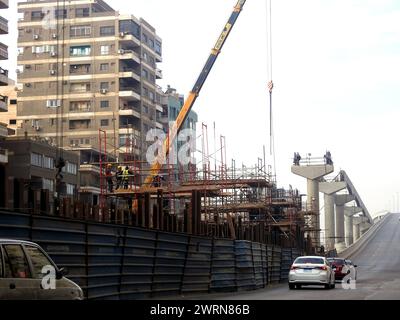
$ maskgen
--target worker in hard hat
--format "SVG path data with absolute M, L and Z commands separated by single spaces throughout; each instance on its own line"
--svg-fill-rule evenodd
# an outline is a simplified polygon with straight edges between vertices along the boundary
M 125 191 L 127 188 L 128 190 L 129 182 L 129 176 L 131 175 L 131 171 L 130 171 L 128 166 L 127 165 L 123 171 L 122 177 Z
M 118 190 L 121 186 L 122 188 L 122 179 L 123 173 L 122 166 L 118 166 L 118 169 L 116 173 L 116 190 Z
M 112 168 L 112 164 L 107 164 L 106 171 L 106 177 L 108 188 L 108 190 L 111 194 L 113 191 L 113 182 L 112 175 L 113 177 Z

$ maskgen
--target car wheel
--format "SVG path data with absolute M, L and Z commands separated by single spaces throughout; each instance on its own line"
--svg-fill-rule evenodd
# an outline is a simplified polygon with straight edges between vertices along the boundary
M 326 290 L 330 289 L 331 288 L 331 284 L 327 283 L 329 284 L 325 284 L 324 286 Z
M 291 290 L 295 289 L 295 285 L 294 284 L 290 284 L 289 282 L 289 290 Z
M 296 285 L 297 290 L 298 289 L 301 289 L 302 287 L 302 285 L 298 284 L 300 285 Z
M 334 282 L 331 286 L 331 289 L 335 289 L 336 285 Z

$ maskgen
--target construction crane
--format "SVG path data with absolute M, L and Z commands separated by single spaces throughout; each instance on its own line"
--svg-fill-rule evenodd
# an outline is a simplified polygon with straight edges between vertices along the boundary
M 159 153 L 152 165 L 149 173 L 144 182 L 144 187 L 150 187 L 152 184 L 154 179 L 159 173 L 166 158 L 167 158 L 172 141 L 173 142 L 191 110 L 203 86 L 227 39 L 242 10 L 246 0 L 238 0 L 230 17 L 216 43 L 192 90 L 189 94 L 176 120 L 170 129 L 169 134 L 163 144 L 161 153 Z

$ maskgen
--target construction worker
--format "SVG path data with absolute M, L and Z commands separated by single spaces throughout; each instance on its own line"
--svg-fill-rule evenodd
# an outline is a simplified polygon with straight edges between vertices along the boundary
M 121 186 L 122 188 L 122 179 L 123 173 L 122 166 L 118 166 L 118 171 L 116 173 L 116 190 L 118 190 Z
M 113 192 L 113 188 L 112 173 L 112 166 L 111 164 L 107 164 L 106 171 L 106 178 L 109 192 L 111 193 Z
M 129 182 L 129 177 L 131 173 L 131 171 L 130 171 L 128 166 L 127 165 L 123 171 L 122 176 L 122 178 L 125 191 L 127 188 L 128 190 Z

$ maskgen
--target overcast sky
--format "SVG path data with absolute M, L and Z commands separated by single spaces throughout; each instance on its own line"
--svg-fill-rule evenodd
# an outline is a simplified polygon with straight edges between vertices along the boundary
M 292 186 L 306 192 L 306 181 L 290 173 L 293 152 L 297 151 L 304 155 L 322 156 L 328 148 L 332 152 L 336 171 L 343 169 L 348 173 L 371 213 L 386 209 L 393 209 L 396 192 L 400 191 L 400 174 L 397 167 L 400 157 L 399 137 L 400 101 L 399 89 L 400 81 L 400 2 L 395 0 L 272 0 L 273 52 L 273 78 L 275 85 L 273 99 L 277 173 L 279 186 Z M 201 122 L 206 122 L 210 128 L 215 120 L 218 132 L 226 136 L 228 159 L 235 158 L 237 163 L 255 164 L 262 155 L 262 147 L 269 144 L 266 40 L 266 0 L 247 0 L 245 7 L 194 108 Z M 143 18 L 153 25 L 163 40 L 163 62 L 160 66 L 164 74 L 164 80 L 158 83 L 164 87 L 169 84 L 185 95 L 189 92 L 235 4 L 236 0 L 137 0 L 131 1 L 107 0 L 114 9 Z M 18 37 L 14 29 L 9 38 L 11 62 L 6 66 L 15 70 L 15 46 L 10 43 Z M 11 22 L 11 30 L 16 23 Z M 13 7 L 16 1 L 10 1 Z

